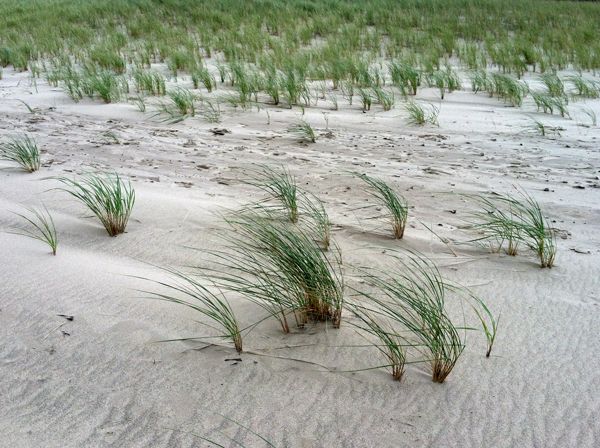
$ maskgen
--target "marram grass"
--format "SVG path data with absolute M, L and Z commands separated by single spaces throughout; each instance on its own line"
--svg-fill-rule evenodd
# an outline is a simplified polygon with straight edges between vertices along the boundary
M 35 140 L 25 134 L 24 136 L 11 139 L 8 141 L 0 144 L 0 160 L 5 160 L 18 163 L 23 170 L 30 173 L 39 170 L 41 164 L 40 157 L 40 152 Z
M 299 214 L 299 199 L 297 182 L 294 176 L 285 167 L 273 168 L 265 165 L 261 165 L 249 172 L 250 176 L 246 182 L 250 185 L 257 187 L 268 196 L 261 203 L 261 205 L 270 205 L 270 201 L 275 201 L 275 207 L 281 207 L 285 212 L 290 222 L 294 223 L 298 222 Z
M 65 191 L 88 207 L 101 222 L 110 236 L 114 236 L 124 233 L 135 202 L 135 191 L 130 182 L 125 180 L 117 174 L 101 174 L 89 173 L 82 176 L 78 179 L 71 179 L 63 176 L 57 179 L 66 186 L 60 189 Z
M 164 270 L 171 275 L 171 280 L 167 281 L 148 280 L 160 287 L 161 291 L 143 291 L 151 298 L 182 305 L 192 309 L 209 319 L 211 323 L 199 322 L 212 329 L 217 333 L 214 337 L 231 342 L 238 353 L 242 353 L 242 337 L 239 323 L 228 301 L 221 291 L 209 289 L 197 279 L 192 276 L 173 269 Z
M 386 356 L 397 360 L 396 364 L 392 364 L 396 372 L 401 372 L 406 358 L 402 346 L 411 345 L 430 365 L 433 382 L 443 383 L 453 369 L 461 355 L 465 345 L 461 327 L 456 325 L 450 317 L 445 306 L 446 298 L 450 288 L 433 262 L 419 254 L 412 254 L 407 258 L 392 256 L 395 266 L 384 273 L 369 269 L 363 271 L 362 278 L 369 290 L 359 291 L 360 295 L 367 300 L 368 306 L 361 304 L 355 305 L 357 314 L 370 330 L 371 334 L 377 336 Z M 375 314 L 391 323 L 392 331 L 384 330 L 379 323 L 374 324 L 369 321 L 368 314 Z
M 269 314 L 278 320 L 284 332 L 289 332 L 292 318 L 300 328 L 310 321 L 328 321 L 335 328 L 340 327 L 344 300 L 344 289 L 340 250 L 334 244 L 328 255 L 314 242 L 314 232 L 282 220 L 268 208 L 261 211 L 245 211 L 237 213 L 227 219 L 231 230 L 225 234 L 226 250 L 212 252 L 218 266 L 209 275 L 222 289 L 239 293 L 264 308 Z
M 56 255 L 58 244 L 58 238 L 54 220 L 45 205 L 42 209 L 28 208 L 27 211 L 29 215 L 22 213 L 14 213 L 19 217 L 23 219 L 31 228 L 23 229 L 16 229 L 11 232 L 12 233 L 24 236 L 43 242 L 51 249 L 52 255 Z
M 479 196 L 475 197 L 483 210 L 474 214 L 475 220 L 472 227 L 482 232 L 483 236 L 471 241 L 494 240 L 501 247 L 506 244 L 506 250 L 509 255 L 516 255 L 519 246 L 525 246 L 534 252 L 538 257 L 542 268 L 553 268 L 557 252 L 555 231 L 550 225 L 539 204 L 535 199 L 523 191 L 518 197 L 509 195 Z
M 397 192 L 383 180 L 363 174 L 355 173 L 355 175 L 367 184 L 369 188 L 367 189 L 368 193 L 372 196 L 382 205 L 387 209 L 389 220 L 391 225 L 394 238 L 399 239 L 403 238 L 408 217 L 408 204 L 405 198 Z

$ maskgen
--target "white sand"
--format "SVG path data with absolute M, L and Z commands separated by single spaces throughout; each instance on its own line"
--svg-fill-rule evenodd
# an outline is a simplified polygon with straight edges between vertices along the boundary
M 443 100 L 439 127 L 407 127 L 401 105 L 386 113 L 376 106 L 366 115 L 340 98 L 340 111 L 307 107 L 305 118 L 324 133 L 326 111 L 334 138 L 321 137 L 315 145 L 298 144 L 284 129 L 300 117 L 299 110 L 270 109 L 271 125 L 265 112 L 225 112 L 222 124 L 210 125 L 197 118 L 173 125 L 159 123 L 126 104 L 106 105 L 86 100 L 76 105 L 63 93 L 40 82 L 36 93 L 26 75 L 5 70 L 0 86 L 0 138 L 28 131 L 43 147 L 44 168 L 36 174 L 26 174 L 2 161 L 0 173 L 0 231 L 22 224 L 11 212 L 44 202 L 53 213 L 61 238 L 57 257 L 52 257 L 42 243 L 16 235 L 0 232 L 0 447 L 190 447 L 211 446 L 197 436 L 211 437 L 226 446 L 235 446 L 220 431 L 249 447 L 266 446 L 258 438 L 218 415 L 222 414 L 252 428 L 279 447 L 599 447 L 600 441 L 600 129 L 580 127 L 582 102 L 572 104 L 573 120 L 537 114 L 531 103 L 518 110 L 486 96 L 457 91 Z M 256 192 L 241 184 L 242 169 L 255 162 L 288 165 L 305 187 L 325 200 L 347 263 L 381 264 L 381 248 L 416 248 L 437 260 L 446 275 L 475 290 L 502 319 L 493 356 L 486 360 L 483 335 L 469 334 L 465 352 L 445 384 L 432 384 L 425 365 L 410 365 L 402 383 L 393 382 L 388 372 L 331 373 L 307 363 L 243 353 L 241 362 L 225 361 L 239 356 L 232 350 L 215 346 L 194 352 L 199 343 L 153 343 L 159 340 L 208 334 L 190 309 L 143 299 L 134 290 L 148 285 L 127 275 L 164 276 L 153 265 L 180 267 L 201 262 L 204 255 L 185 246 L 204 248 L 214 243 L 219 211 L 256 198 Z M 517 184 L 538 199 L 561 232 L 556 268 L 540 270 L 533 256 L 510 257 L 469 246 L 452 244 L 457 257 L 419 222 L 433 226 L 440 235 L 458 242 L 469 237 L 458 229 L 469 206 L 457 193 L 509 192 Z M 246 349 L 319 363 L 341 371 L 365 368 L 382 362 L 374 350 L 332 346 L 359 344 L 363 341 L 347 323 L 338 331 L 317 326 L 285 336 L 273 320 L 265 322 L 244 339 Z M 79 203 L 54 188 L 59 184 L 46 178 L 95 169 L 114 169 L 133 178 L 138 198 L 127 233 L 112 239 Z M 358 181 L 344 173 L 351 169 L 394 180 L 413 206 L 404 241 L 388 239 L 386 229 L 364 219 L 369 212 L 354 212 L 366 199 Z M 529 124 L 525 111 L 547 123 L 565 128 L 560 138 L 542 138 L 523 130 Z M 244 326 L 263 316 L 261 310 L 243 300 L 232 301 Z M 226 127 L 232 133 L 214 137 L 208 129 Z M 586 101 L 585 105 L 600 113 L 600 101 Z M 33 116 L 16 98 L 40 110 Z M 424 90 L 420 97 L 436 99 L 434 90 Z M 118 145 L 102 134 L 114 132 Z M 56 314 L 74 315 L 70 322 Z

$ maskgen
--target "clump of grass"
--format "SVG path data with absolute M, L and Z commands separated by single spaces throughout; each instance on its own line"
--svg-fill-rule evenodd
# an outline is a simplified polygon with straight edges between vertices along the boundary
M 373 90 L 378 103 L 382 105 L 384 111 L 388 111 L 391 110 L 395 102 L 393 92 L 384 90 L 380 87 L 375 86 Z
M 582 110 L 582 112 L 590 119 L 591 125 L 592 126 L 597 126 L 597 116 L 594 110 L 590 108 L 587 108 Z
M 201 115 L 207 122 L 212 123 L 219 123 L 221 120 L 221 109 L 220 104 L 218 100 L 212 101 L 205 98 L 202 102 L 202 108 Z
M 403 95 L 409 93 L 416 96 L 418 87 L 421 85 L 421 74 L 419 70 L 408 63 L 402 62 L 391 62 L 389 65 L 390 74 L 392 79 L 392 83 L 400 89 Z
M 288 128 L 289 132 L 296 135 L 300 141 L 312 143 L 316 143 L 316 135 L 314 130 L 312 126 L 307 122 L 302 119 L 299 123 L 295 124 Z
M 580 97 L 586 98 L 590 98 L 595 99 L 600 97 L 600 84 L 594 81 L 585 79 L 580 75 L 576 76 L 571 76 L 567 78 L 574 86 L 576 90 L 576 95 Z
M 15 162 L 19 164 L 24 171 L 31 173 L 37 171 L 41 165 L 39 149 L 35 140 L 25 134 L 25 136 L 14 138 L 4 143 L 0 144 L 0 160 L 5 160 Z
M 141 70 L 134 71 L 133 77 L 136 84 L 136 91 L 155 96 L 162 96 L 166 94 L 166 83 L 164 77 L 159 73 L 155 71 Z
M 238 353 L 242 353 L 242 337 L 239 323 L 229 303 L 221 291 L 215 292 L 205 286 L 192 276 L 172 269 L 165 269 L 174 278 L 171 282 L 145 279 L 165 288 L 169 292 L 160 292 L 142 291 L 152 298 L 186 306 L 198 312 L 210 320 L 212 324 L 202 323 L 220 333 L 214 337 L 230 341 Z M 191 339 L 201 339 L 199 338 L 187 338 Z
M 464 338 L 445 310 L 446 294 L 453 290 L 447 283 L 433 262 L 418 254 L 412 254 L 406 260 L 393 255 L 395 267 L 382 274 L 369 270 L 364 271 L 362 277 L 365 282 L 374 292 L 359 292 L 370 301 L 371 306 L 356 305 L 355 309 L 366 310 L 389 320 L 392 326 L 392 330 L 379 331 L 380 324 L 366 324 L 370 332 L 379 338 L 383 348 L 388 357 L 392 354 L 399 357 L 395 365 L 396 371 L 400 371 L 405 360 L 402 350 L 406 338 L 414 339 L 410 345 L 420 352 L 430 364 L 433 382 L 443 383 L 453 369 L 464 349 Z M 359 311 L 358 316 L 365 315 Z
M 358 94 L 361 100 L 362 108 L 363 112 L 369 111 L 371 109 L 372 101 L 372 96 L 371 92 L 367 89 L 359 88 L 358 90 Z
M 482 211 L 475 212 L 472 216 L 473 224 L 473 228 L 482 233 L 482 236 L 470 242 L 485 242 L 495 246 L 494 250 L 499 251 L 506 245 L 506 253 L 511 256 L 517 256 L 519 245 L 522 240 L 522 236 L 517 217 L 519 210 L 512 206 L 511 202 L 497 201 L 493 197 L 479 196 L 474 197 Z
M 565 95 L 564 84 L 560 78 L 554 73 L 545 73 L 540 76 L 541 83 L 542 82 L 546 88 L 548 94 L 553 97 L 564 97 Z
M 381 319 L 374 315 L 378 313 L 372 311 L 365 307 L 353 303 L 351 306 L 354 316 L 360 320 L 360 324 L 353 324 L 358 328 L 365 332 L 371 334 L 379 341 L 373 344 L 385 358 L 389 364 L 384 367 L 390 367 L 392 378 L 396 381 L 401 381 L 404 374 L 407 355 L 406 346 L 410 344 L 402 333 L 402 330 L 395 328 L 391 322 L 384 323 Z
M 313 195 L 306 193 L 302 195 L 302 205 L 310 221 L 311 228 L 314 229 L 315 236 L 315 240 L 319 242 L 324 250 L 328 250 L 331 243 L 331 222 L 323 203 L 320 199 Z
M 99 219 L 110 236 L 115 236 L 124 232 L 135 202 L 135 192 L 130 182 L 124 180 L 117 174 L 95 174 L 91 173 L 85 175 L 79 180 L 62 177 L 57 179 L 67 187 L 61 189 L 76 198 L 89 208 Z
M 28 216 L 24 214 L 14 213 L 31 225 L 31 229 L 16 230 L 11 233 L 13 233 L 35 239 L 48 245 L 52 251 L 52 255 L 56 255 L 57 251 L 58 241 L 57 233 L 54 221 L 51 215 L 44 205 L 43 209 L 28 208 L 27 210 L 31 216 Z
M 517 80 L 506 74 L 493 73 L 491 77 L 491 85 L 490 96 L 495 95 L 514 107 L 520 107 L 526 94 L 528 93 L 528 87 L 524 82 Z
M 472 301 L 471 306 L 480 322 L 485 335 L 487 342 L 486 355 L 485 353 L 486 359 L 490 357 L 493 348 L 497 333 L 499 319 L 495 318 L 491 311 L 481 299 L 471 294 Z
M 278 219 L 266 209 L 259 212 L 241 212 L 227 220 L 234 232 L 225 237 L 228 242 L 228 251 L 213 253 L 217 258 L 217 268 L 212 277 L 221 287 L 243 295 L 268 311 L 269 315 L 277 318 L 284 332 L 290 332 L 288 316 L 293 315 L 297 325 L 301 327 L 310 321 L 330 321 L 334 328 L 340 328 L 343 304 L 343 280 L 340 264 L 339 251 L 336 247 L 331 260 L 314 242 L 313 233 L 307 231 L 301 226 L 293 226 Z
M 195 105 L 196 97 L 190 90 L 183 88 L 179 87 L 167 93 L 173 104 L 178 112 L 183 116 L 189 115 L 193 117 L 196 111 Z
M 442 101 L 445 96 L 445 91 L 450 93 L 460 88 L 460 80 L 457 73 L 448 67 L 443 70 L 438 70 L 434 72 L 427 75 L 426 80 L 429 87 L 435 87 L 439 90 Z
M 516 255 L 520 244 L 524 245 L 537 254 L 542 268 L 551 268 L 554 264 L 557 249 L 555 233 L 544 216 L 540 206 L 534 198 L 523 192 L 520 199 L 509 195 L 496 195 L 492 197 L 478 196 L 476 198 L 482 208 L 482 212 L 474 213 L 478 221 L 474 223 L 474 227 L 483 233 L 483 237 L 472 241 L 493 240 L 497 242 L 500 249 L 506 241 L 508 255 Z
M 266 204 L 273 199 L 282 207 L 286 214 L 289 221 L 297 224 L 299 215 L 299 208 L 298 187 L 295 178 L 286 168 L 276 169 L 266 166 L 261 166 L 251 172 L 251 178 L 246 182 L 258 188 L 268 195 L 267 199 L 260 201 L 262 205 Z
M 435 125 L 439 125 L 438 118 L 440 109 L 434 105 L 431 104 L 428 111 L 421 105 L 413 101 L 409 101 L 405 106 L 405 110 L 409 113 L 408 123 L 415 125 L 424 125 L 425 123 L 429 123 Z
M 200 84 L 204 85 L 208 92 L 212 92 L 217 86 L 216 81 L 210 73 L 207 68 L 203 67 L 194 71 L 193 71 L 191 75 L 193 84 L 195 89 L 199 88 Z
M 353 173 L 359 178 L 365 182 L 370 187 L 367 191 L 383 205 L 388 210 L 394 237 L 399 240 L 403 237 L 408 217 L 408 204 L 405 198 L 399 194 L 389 185 L 383 180 L 371 177 L 365 174 Z
M 544 113 L 548 113 L 553 114 L 556 110 L 562 117 L 566 117 L 570 116 L 567 105 L 568 105 L 568 101 L 565 97 L 561 97 L 553 96 L 547 93 L 537 92 L 532 92 L 531 95 L 535 103 L 538 110 L 542 110 Z
M 491 78 L 485 70 L 474 70 L 471 75 L 471 85 L 473 93 L 484 92 L 492 92 L 494 86 Z
M 545 124 L 539 120 L 532 118 L 532 130 L 541 136 L 544 137 L 551 135 L 561 136 L 560 132 L 562 128 L 551 126 Z
M 106 103 L 116 102 L 120 100 L 124 93 L 128 91 L 127 81 L 123 77 L 108 71 L 104 71 L 100 72 L 85 73 L 81 81 L 81 88 L 84 93 L 91 98 L 97 95 Z

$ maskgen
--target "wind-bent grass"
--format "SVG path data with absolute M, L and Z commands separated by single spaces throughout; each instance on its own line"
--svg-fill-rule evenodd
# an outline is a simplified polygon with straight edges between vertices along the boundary
M 246 182 L 250 185 L 254 186 L 258 188 L 269 196 L 266 200 L 261 201 L 262 205 L 273 199 L 281 206 L 287 215 L 288 220 L 293 223 L 298 223 L 299 209 L 298 188 L 295 177 L 286 169 L 282 167 L 278 170 L 272 168 L 267 166 L 260 166 L 256 169 L 251 171 L 251 177 Z
M 435 125 L 439 125 L 438 118 L 440 109 L 431 103 L 429 112 L 421 105 L 413 101 L 409 101 L 404 107 L 409 115 L 408 120 L 409 124 L 418 125 L 424 125 L 425 123 L 429 123 Z
M 35 140 L 26 135 L 21 137 L 11 139 L 7 142 L 0 144 L 0 160 L 5 160 L 15 162 L 19 164 L 24 171 L 31 173 L 37 171 L 40 167 L 41 163 L 40 158 L 40 152 Z
M 540 121 L 534 118 L 530 118 L 532 119 L 532 124 L 531 129 L 541 136 L 544 137 L 548 136 L 552 134 L 558 136 L 562 135 L 560 134 L 561 128 L 556 127 L 547 125 Z
M 373 90 L 378 103 L 382 105 L 384 111 L 390 111 L 394 105 L 395 100 L 394 97 L 393 92 L 384 90 L 380 87 L 376 86 Z
M 517 80 L 506 74 L 492 73 L 491 78 L 491 85 L 490 96 L 495 95 L 514 107 L 520 107 L 526 94 L 527 94 L 529 90 L 528 86 L 524 82 Z
M 480 322 L 487 341 L 486 358 L 490 357 L 494 344 L 496 338 L 499 319 L 496 319 L 490 310 L 482 300 L 474 295 L 470 295 L 474 303 L 479 306 L 475 306 L 472 302 L 470 304 Z
M 542 268 L 549 268 L 553 267 L 556 255 L 556 238 L 555 233 L 544 216 L 538 202 L 524 192 L 522 202 L 512 197 L 506 196 L 501 200 L 520 210 L 518 217 L 519 227 L 522 233 L 524 243 L 532 250 L 537 253 Z
M 311 225 L 311 229 L 314 229 L 315 236 L 315 240 L 319 242 L 324 250 L 328 250 L 331 243 L 331 222 L 322 201 L 312 194 L 306 193 L 301 194 L 301 200 L 302 207 L 309 220 Z
M 590 108 L 587 108 L 582 110 L 582 111 L 590 120 L 591 126 L 597 126 L 597 116 L 594 110 Z
M 555 233 L 544 216 L 540 206 L 532 197 L 525 193 L 521 193 L 522 200 L 509 195 L 498 195 L 491 197 L 477 196 L 476 198 L 483 210 L 474 214 L 476 221 L 472 227 L 483 232 L 483 237 L 471 241 L 491 240 L 496 241 L 500 249 L 506 241 L 507 245 L 506 250 L 509 255 L 516 255 L 521 244 L 526 246 L 537 254 L 542 268 L 551 268 L 554 264 L 557 249 Z
M 570 115 L 568 109 L 568 99 L 565 97 L 553 96 L 547 93 L 537 92 L 532 92 L 531 95 L 535 103 L 538 110 L 542 110 L 545 114 L 546 113 L 554 114 L 555 111 L 558 111 L 562 117 L 569 117 Z
M 600 84 L 594 81 L 585 79 L 580 75 L 578 76 L 571 76 L 566 79 L 572 83 L 576 90 L 576 95 L 580 97 L 587 98 L 595 99 L 600 97 Z
M 226 251 L 213 253 L 217 260 L 217 268 L 209 276 L 223 289 L 239 293 L 261 306 L 272 316 L 277 318 L 284 332 L 290 332 L 288 316 L 293 315 L 297 325 L 301 327 L 309 321 L 330 321 L 334 328 L 340 328 L 343 304 L 343 281 L 339 248 L 334 247 L 333 258 L 329 258 L 314 242 L 313 233 L 305 231 L 302 226 L 293 226 L 278 219 L 266 210 L 259 212 L 243 212 L 228 219 L 232 232 L 225 237 L 229 247 Z
M 364 270 L 362 277 L 367 285 L 373 288 L 375 292 L 357 291 L 364 297 L 368 299 L 372 306 L 368 307 L 358 304 L 355 308 L 378 314 L 394 324 L 391 336 L 395 337 L 390 341 L 390 333 L 386 331 L 379 336 L 377 330 L 371 330 L 380 340 L 390 353 L 395 353 L 399 350 L 398 345 L 404 345 L 404 333 L 409 333 L 414 342 L 410 345 L 420 352 L 430 364 L 433 382 L 443 383 L 454 367 L 464 348 L 464 339 L 459 332 L 460 328 L 453 323 L 445 309 L 446 293 L 451 289 L 433 262 L 417 254 L 412 254 L 406 260 L 393 255 L 396 267 L 383 274 L 374 273 L 373 270 Z
M 128 85 L 126 80 L 122 76 L 112 73 L 114 72 L 102 71 L 100 72 L 86 72 L 81 79 L 81 91 L 91 98 L 98 95 L 105 103 L 118 102 L 128 90 Z
M 217 338 L 230 341 L 238 353 L 242 353 L 242 337 L 239 323 L 229 303 L 222 292 L 213 292 L 193 277 L 173 269 L 164 269 L 173 277 L 173 281 L 160 281 L 144 278 L 144 279 L 167 289 L 167 292 L 140 291 L 148 294 L 152 298 L 186 306 L 198 312 L 209 319 L 213 324 L 201 322 L 200 323 L 218 332 Z
M 369 111 L 371 109 L 372 101 L 372 94 L 367 89 L 359 88 L 358 90 L 358 94 L 361 100 L 362 108 L 363 112 Z
M 353 173 L 359 178 L 365 182 L 370 187 L 367 191 L 381 203 L 388 211 L 394 237 L 399 240 L 403 237 L 408 217 L 408 204 L 405 198 L 399 194 L 383 180 L 371 177 L 365 174 Z
M 84 174 L 80 181 L 64 177 L 57 178 L 67 187 L 61 189 L 79 200 L 91 210 L 99 219 L 110 236 L 115 236 L 124 232 L 135 202 L 135 192 L 130 182 L 122 179 L 118 174 Z
M 398 87 L 403 95 L 407 95 L 409 93 L 416 96 L 418 87 L 421 85 L 421 74 L 419 70 L 407 63 L 401 62 L 391 62 L 389 65 L 389 69 L 392 81 L 393 84 Z
M 402 330 L 397 330 L 390 322 L 386 325 L 379 319 L 375 317 L 373 312 L 354 303 L 351 307 L 353 313 L 361 322 L 361 324 L 355 324 L 355 326 L 378 339 L 374 345 L 383 355 L 389 364 L 385 366 L 390 368 L 392 376 L 395 381 L 401 381 L 404 373 L 407 355 L 406 350 L 406 346 L 410 344 L 401 333 Z
M 289 132 L 296 135 L 299 140 L 304 142 L 315 143 L 316 141 L 316 135 L 314 130 L 312 126 L 308 122 L 301 120 L 300 122 L 288 128 Z
M 164 77 L 159 73 L 155 71 L 137 70 L 133 75 L 136 85 L 136 89 L 138 92 L 142 92 L 146 94 L 158 96 L 162 96 L 166 94 L 166 82 Z
M 190 90 L 183 88 L 179 87 L 167 93 L 167 94 L 175 107 L 179 113 L 183 116 L 189 115 L 193 117 L 195 114 L 196 109 L 195 106 L 196 97 Z
M 522 240 L 521 230 L 518 224 L 516 215 L 520 212 L 509 203 L 494 201 L 494 198 L 483 196 L 474 196 L 482 210 L 477 212 L 473 213 L 472 218 L 474 229 L 482 233 L 482 236 L 469 242 L 486 242 L 496 245 L 495 251 L 499 251 L 506 244 L 506 253 L 515 257 L 518 253 L 519 244 Z
M 14 213 L 32 226 L 32 229 L 15 230 L 10 233 L 12 233 L 28 237 L 43 242 L 49 246 L 53 255 L 56 255 L 58 243 L 57 233 L 54 221 L 51 215 L 44 205 L 43 209 L 28 208 L 27 210 L 32 216 L 28 216 L 24 214 Z
M 562 81 L 555 73 L 545 73 L 540 76 L 540 80 L 546 88 L 548 94 L 553 97 L 564 97 L 565 95 L 564 83 Z
M 426 80 L 429 87 L 435 87 L 439 90 L 442 101 L 445 97 L 445 91 L 450 93 L 460 88 L 460 80 L 457 73 L 452 70 L 452 69 L 448 67 L 443 70 L 438 70 L 432 73 L 426 75 Z

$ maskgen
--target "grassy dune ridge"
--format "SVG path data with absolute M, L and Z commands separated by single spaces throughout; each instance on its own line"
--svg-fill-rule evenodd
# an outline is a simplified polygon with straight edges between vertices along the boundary
M 204 58 L 217 54 L 227 62 L 242 61 L 284 69 L 306 69 L 312 78 L 336 79 L 338 72 L 348 71 L 348 62 L 357 59 L 367 62 L 382 58 L 409 60 L 424 66 L 439 66 L 439 61 L 454 56 L 470 68 L 483 68 L 490 64 L 517 74 L 530 69 L 543 70 L 558 69 L 570 66 L 584 70 L 594 70 L 600 68 L 600 5 L 591 2 L 491 0 L 381 0 L 363 1 L 341 0 L 216 0 L 187 1 L 183 0 L 102 0 L 93 2 L 54 0 L 23 1 L 7 0 L 0 3 L 0 66 L 12 65 L 21 70 L 29 69 L 33 60 L 72 57 L 79 62 L 90 62 L 121 72 L 128 63 L 146 64 L 152 61 L 166 61 L 177 70 L 192 71 Z

